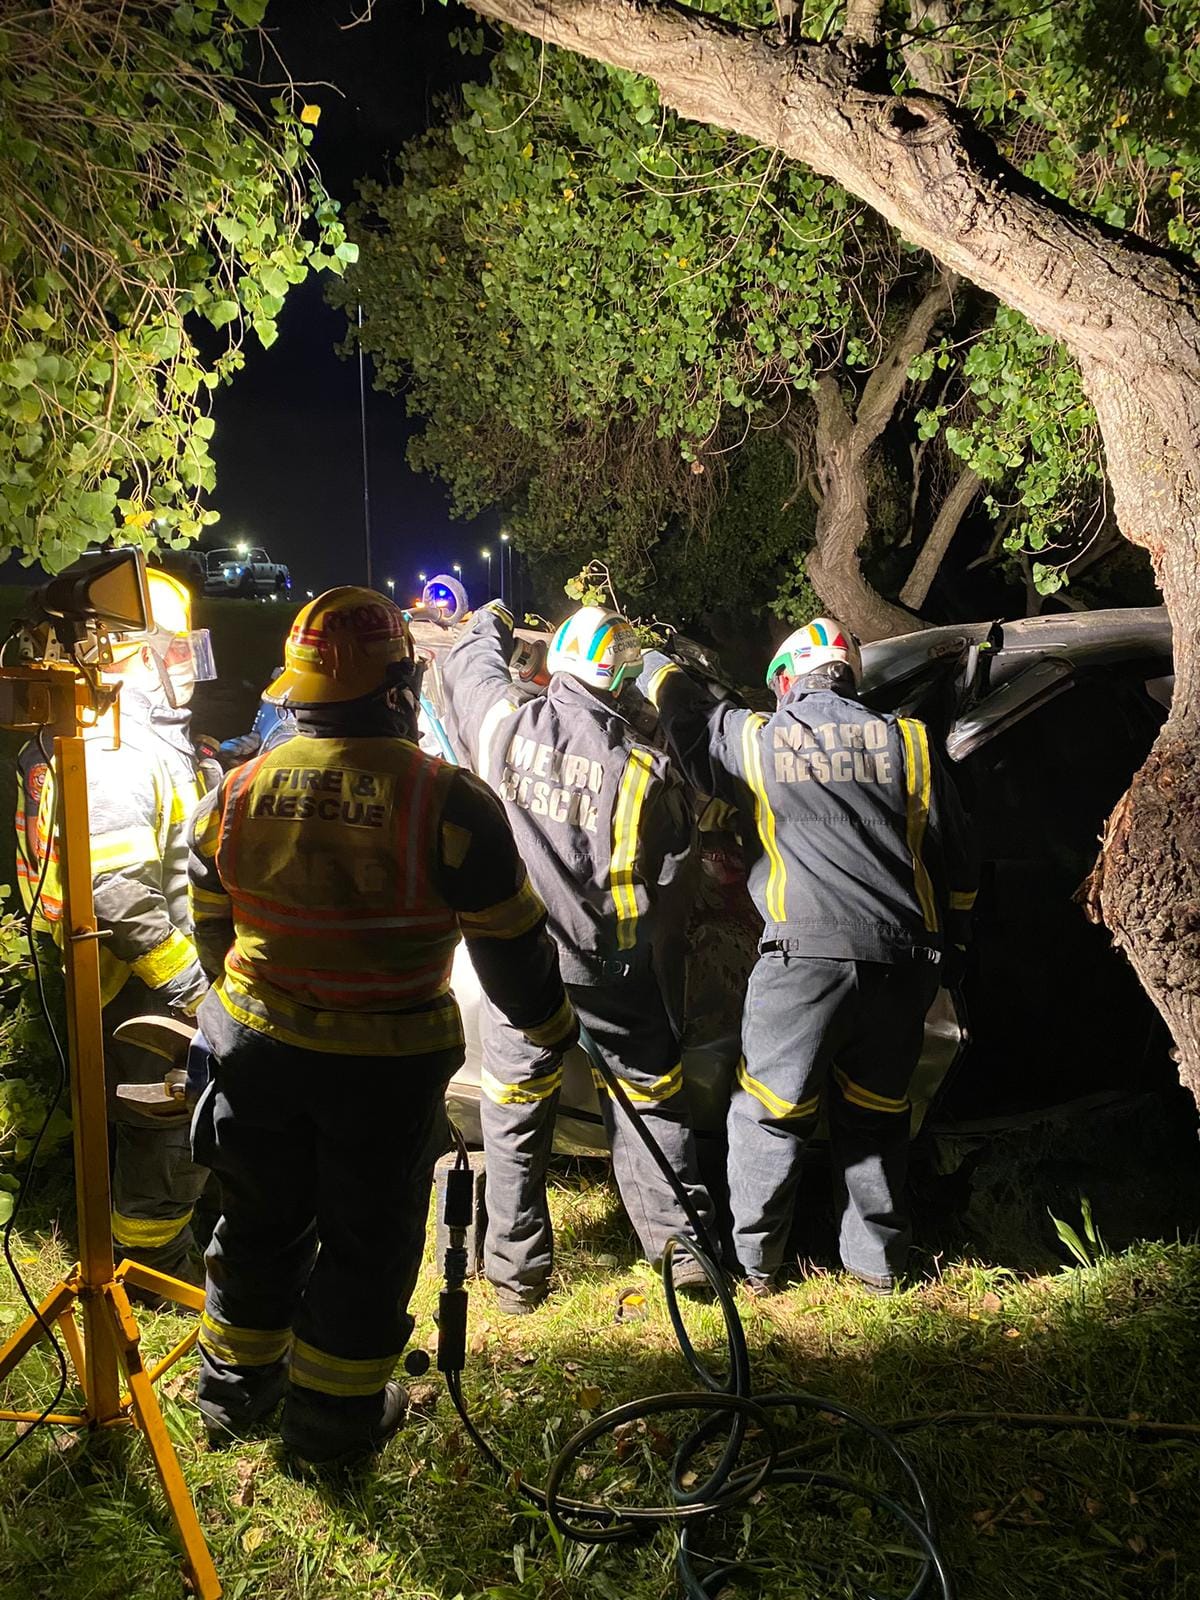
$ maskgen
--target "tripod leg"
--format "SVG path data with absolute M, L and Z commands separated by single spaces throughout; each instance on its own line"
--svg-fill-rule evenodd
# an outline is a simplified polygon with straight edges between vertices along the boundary
M 72 1306 L 58 1316 L 58 1325 L 80 1383 L 86 1370 L 84 1345 L 81 1331 Z
M 75 1290 L 67 1284 L 59 1282 L 39 1305 L 40 1318 L 30 1315 L 0 1348 L 0 1379 L 4 1378 L 39 1340 L 46 1337 L 46 1325 L 52 1325 L 72 1309 L 75 1297 Z M 68 1347 L 74 1360 L 75 1354 L 68 1338 Z
M 197 1312 L 203 1312 L 205 1305 L 205 1291 L 203 1287 L 188 1284 L 168 1275 L 126 1259 L 119 1266 L 116 1273 L 116 1279 L 153 1293 L 157 1293 L 179 1305 Z
M 106 1284 L 104 1294 L 121 1360 L 127 1374 L 132 1412 L 149 1448 L 155 1468 L 184 1550 L 184 1565 L 198 1600 L 219 1600 L 223 1590 L 178 1463 L 153 1386 L 141 1358 L 138 1329 L 121 1283 Z

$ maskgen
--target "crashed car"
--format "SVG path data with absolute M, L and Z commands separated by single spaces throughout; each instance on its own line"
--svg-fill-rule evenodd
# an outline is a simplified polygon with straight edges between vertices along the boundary
M 928 1120 L 967 1122 L 1016 1114 L 1103 1091 L 1148 1086 L 1167 1071 L 1156 1014 L 1104 932 L 1089 925 L 1072 897 L 1091 867 L 1104 818 L 1147 753 L 1171 699 L 1171 631 L 1163 608 L 1139 608 L 934 628 L 865 646 L 862 696 L 871 706 L 921 717 L 942 744 L 976 831 L 984 866 L 970 970 L 962 993 L 939 992 L 926 1020 L 925 1043 L 912 1092 L 914 1133 Z M 736 841 L 700 817 L 703 876 L 689 934 L 689 997 L 682 1062 L 700 1140 L 720 1140 L 738 1058 L 741 1009 L 759 931 Z M 448 1108 L 469 1141 L 480 1143 L 479 985 L 461 949 L 453 978 L 467 1033 L 467 1059 L 448 1089 Z M 556 1149 L 565 1154 L 603 1153 L 607 1143 L 585 1054 L 577 1048 L 567 1061 L 556 1126 Z M 458 631 L 417 625 L 418 646 L 431 660 L 424 718 L 429 749 L 445 752 L 437 661 Z M 530 634 L 518 649 L 513 675 L 535 684 L 538 636 Z M 692 665 L 717 670 L 702 652 L 683 648 Z M 635 715 L 654 715 L 634 702 Z

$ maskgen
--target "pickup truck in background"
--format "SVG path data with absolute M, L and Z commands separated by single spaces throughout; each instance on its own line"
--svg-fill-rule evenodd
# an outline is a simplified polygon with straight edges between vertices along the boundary
M 256 597 L 285 596 L 291 591 L 291 575 L 287 565 L 271 561 L 263 547 L 250 547 L 245 549 L 223 548 L 208 552 L 204 588 L 205 595 L 212 597 Z

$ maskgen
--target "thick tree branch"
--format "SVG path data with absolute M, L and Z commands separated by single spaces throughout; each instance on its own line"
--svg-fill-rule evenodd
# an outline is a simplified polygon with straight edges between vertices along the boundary
M 848 45 L 873 50 L 878 45 L 882 28 L 882 14 L 885 0 L 847 0 L 846 17 L 841 39 Z
M 966 512 L 982 485 L 980 477 L 970 468 L 964 468 L 943 501 L 931 530 L 918 554 L 900 595 L 902 604 L 917 610 L 924 604 L 933 580 Z
M 820 483 L 814 547 L 805 565 L 809 578 L 826 609 L 865 641 L 906 633 L 923 626 L 919 619 L 886 600 L 868 581 L 862 569 L 861 552 L 869 530 L 869 497 L 866 458 L 891 413 L 881 412 L 883 388 L 879 389 L 866 426 L 853 417 L 837 380 L 828 372 L 819 379 L 813 392 L 817 418 L 814 473 Z M 894 390 L 893 409 L 903 384 Z M 925 300 L 913 315 L 919 320 Z M 897 343 L 906 343 L 909 327 Z M 899 370 L 906 370 L 910 355 Z
M 953 49 L 936 38 L 915 37 L 902 47 L 903 58 L 910 74 L 917 86 L 928 94 L 946 95 L 951 84 L 953 65 Z M 943 30 L 951 23 L 947 0 L 911 0 L 909 11 L 909 29 L 912 34 L 917 34 L 923 22 L 929 22 L 931 29 Z
M 913 310 L 907 322 L 868 378 L 855 418 L 860 453 L 874 444 L 892 417 L 908 380 L 908 370 L 912 363 L 926 348 L 937 322 L 950 309 L 954 282 L 942 275 L 926 293 Z

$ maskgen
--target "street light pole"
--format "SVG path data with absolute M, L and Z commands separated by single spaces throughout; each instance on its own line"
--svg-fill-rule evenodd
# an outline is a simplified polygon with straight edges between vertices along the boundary
M 508 532 L 501 532 L 499 536 L 501 544 L 500 559 L 500 578 L 501 600 L 511 607 L 512 603 L 511 586 L 511 547 Z M 505 573 L 505 556 L 507 551 L 508 557 L 508 582 L 506 586 Z
M 492 598 L 492 557 L 490 548 L 485 547 L 480 552 L 486 563 L 486 578 L 487 596 L 489 600 Z
M 366 583 L 367 588 L 373 588 L 373 572 L 369 496 L 368 443 L 365 389 L 365 366 L 361 335 L 362 323 L 362 313 L 361 302 L 357 304 L 358 349 L 358 368 L 359 376 L 364 528 Z

